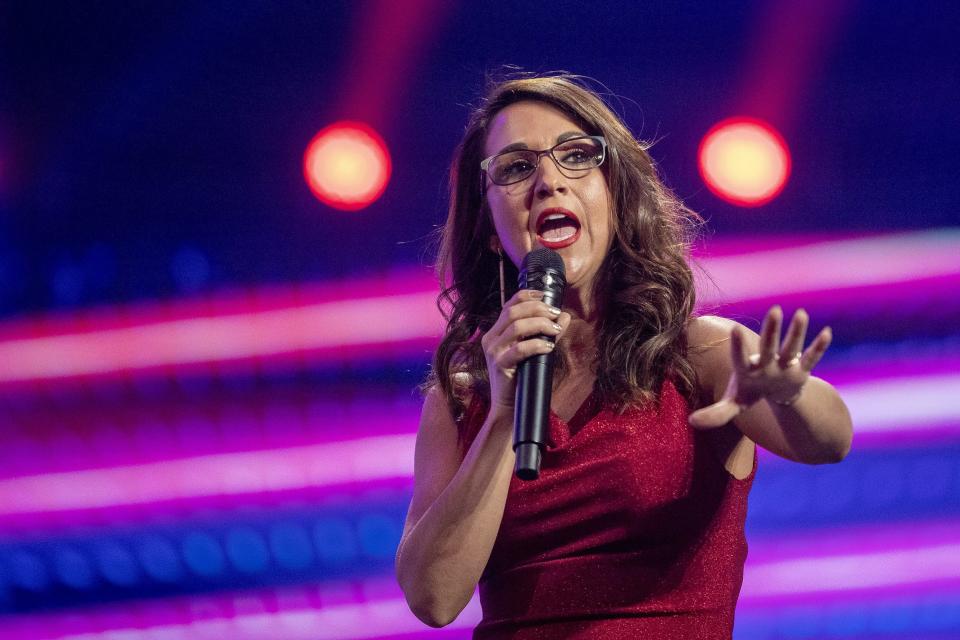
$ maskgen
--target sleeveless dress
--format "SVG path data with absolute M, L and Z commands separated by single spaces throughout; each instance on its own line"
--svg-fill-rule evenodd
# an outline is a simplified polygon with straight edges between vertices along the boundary
M 472 634 L 475 640 L 592 639 L 699 640 L 730 639 L 747 550 L 744 529 L 748 493 L 756 472 L 756 452 L 750 476 L 738 481 L 725 470 L 707 435 L 687 425 L 688 405 L 669 380 L 663 386 L 658 401 L 642 409 L 629 409 L 620 415 L 598 402 L 596 388 L 567 424 L 551 412 L 549 432 L 538 480 L 512 479 L 498 536 L 478 585 L 483 618 Z M 486 408 L 475 401 L 464 415 L 467 447 L 485 419 Z

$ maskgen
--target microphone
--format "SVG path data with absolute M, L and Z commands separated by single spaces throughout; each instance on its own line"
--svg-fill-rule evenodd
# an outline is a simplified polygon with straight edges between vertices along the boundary
M 554 355 L 552 353 L 532 355 L 518 364 L 517 373 L 514 436 L 513 448 L 516 455 L 515 473 L 521 480 L 533 480 L 539 477 L 541 455 L 548 426 L 551 400 Z M 566 282 L 564 263 L 559 254 L 549 248 L 541 248 L 530 252 L 524 257 L 519 275 L 519 285 L 521 289 L 540 290 L 544 292 L 543 300 L 546 304 L 559 308 Z M 553 336 L 541 335 L 537 337 L 553 342 Z

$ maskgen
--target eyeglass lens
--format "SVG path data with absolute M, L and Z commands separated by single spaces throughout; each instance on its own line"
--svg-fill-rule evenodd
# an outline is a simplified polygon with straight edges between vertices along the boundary
M 603 159 L 603 148 L 600 142 L 591 138 L 576 138 L 560 143 L 548 151 L 561 167 L 573 171 L 585 171 L 599 166 Z M 496 156 L 492 159 L 488 168 L 488 174 L 494 183 L 503 185 L 521 181 L 536 171 L 541 155 L 535 150 L 516 150 Z

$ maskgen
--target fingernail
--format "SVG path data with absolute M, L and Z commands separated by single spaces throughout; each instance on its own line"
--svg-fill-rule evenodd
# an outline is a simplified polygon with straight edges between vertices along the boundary
M 555 307 L 549 306 L 548 309 L 549 313 L 553 315 L 558 315 L 562 312 L 561 311 L 560 309 Z
M 559 324 L 555 323 L 552 324 L 553 328 L 557 331 L 561 331 L 562 329 L 562 328 Z
M 542 299 L 544 296 L 544 291 L 538 290 L 528 290 L 528 294 L 530 298 L 535 299 Z

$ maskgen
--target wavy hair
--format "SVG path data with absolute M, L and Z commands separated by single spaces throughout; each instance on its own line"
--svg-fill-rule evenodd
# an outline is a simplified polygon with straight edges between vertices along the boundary
M 497 255 L 489 247 L 489 238 L 496 233 L 482 188 L 480 165 L 490 123 L 498 111 L 515 102 L 527 100 L 543 102 L 560 110 L 590 135 L 603 135 L 608 142 L 608 157 L 602 167 L 613 199 L 613 243 L 596 276 L 592 294 L 601 311 L 597 334 L 597 379 L 600 396 L 620 410 L 654 400 L 668 376 L 688 402 L 695 403 L 696 376 L 687 354 L 686 326 L 695 307 L 694 279 L 688 261 L 689 247 L 703 219 L 686 207 L 659 179 L 655 165 L 647 151 L 648 145 L 637 140 L 597 93 L 586 87 L 584 78 L 563 73 L 547 75 L 520 75 L 492 83 L 485 97 L 471 115 L 464 137 L 456 149 L 449 174 L 450 199 L 447 220 L 441 231 L 436 265 L 441 291 L 437 303 L 446 321 L 445 333 L 434 355 L 432 368 L 423 388 L 439 385 L 459 425 L 471 393 L 489 404 L 489 379 L 480 339 L 501 314 Z M 506 281 L 515 284 L 518 275 L 516 266 L 505 259 Z M 561 350 L 557 350 L 556 376 L 561 379 L 567 366 Z

